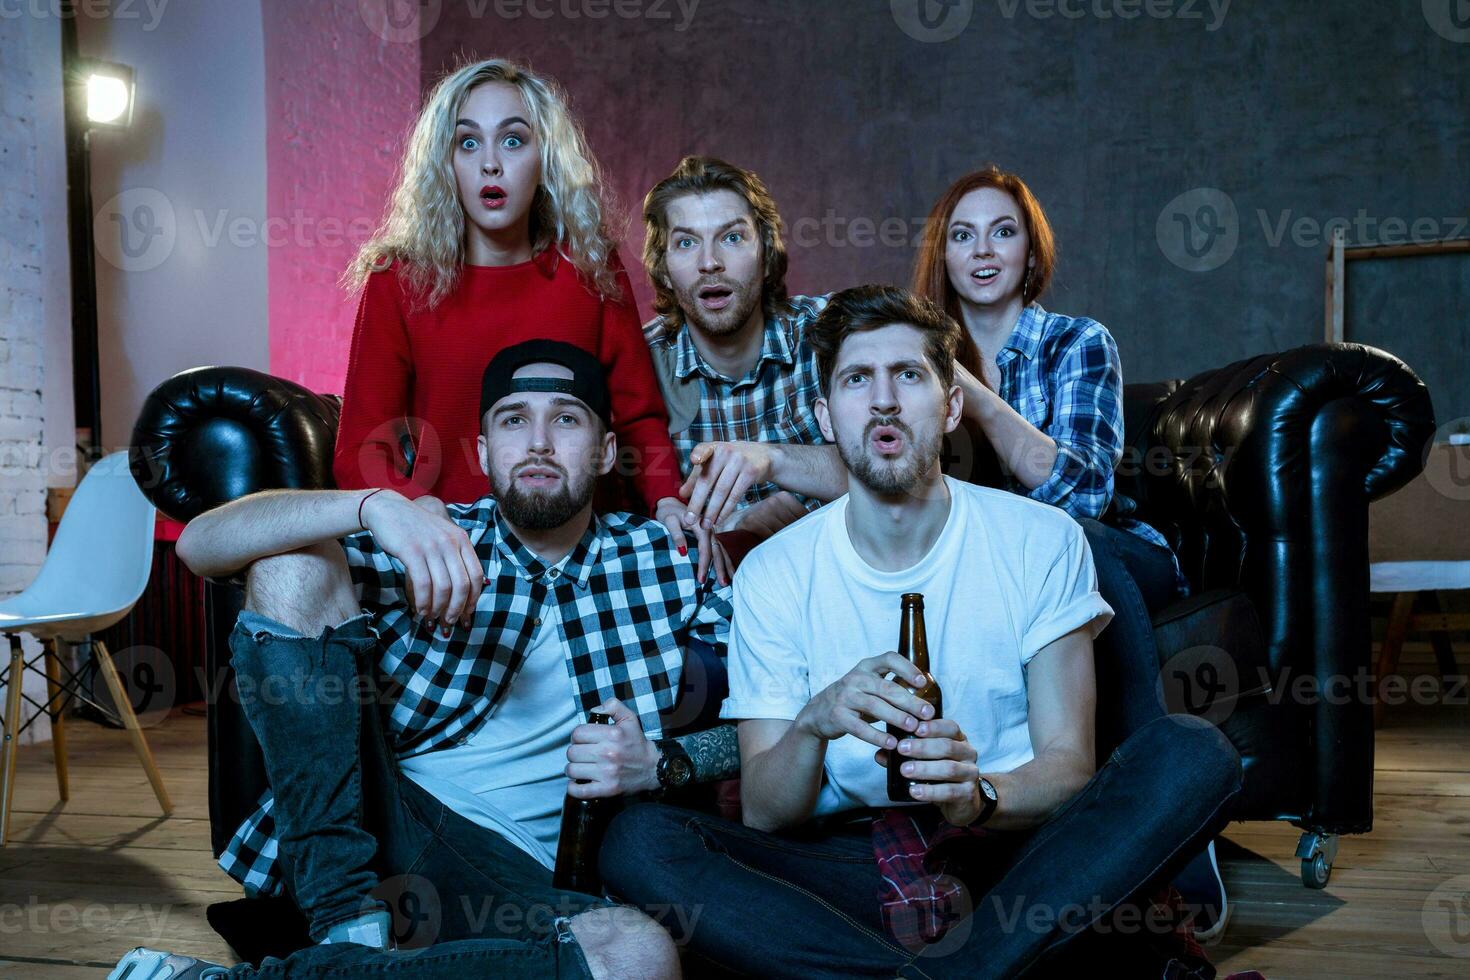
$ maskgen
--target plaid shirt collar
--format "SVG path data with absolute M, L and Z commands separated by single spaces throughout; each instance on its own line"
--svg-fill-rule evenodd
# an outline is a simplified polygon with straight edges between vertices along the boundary
M 1049 314 L 1037 303 L 1032 303 L 1023 308 L 1017 323 L 1002 349 L 1004 351 L 1013 351 L 1023 356 L 1029 361 L 1034 361 L 1039 356 Z
M 794 311 L 787 309 L 766 312 L 761 350 L 755 366 L 749 374 L 737 382 L 711 368 L 700 354 L 692 339 L 691 330 L 686 320 L 681 323 L 675 339 L 676 357 L 675 375 L 684 381 L 697 371 L 710 380 L 738 386 L 756 382 L 766 361 L 775 361 L 789 367 L 795 363 L 795 352 L 791 336 Z
M 518 576 L 532 582 L 542 578 L 551 567 L 518 539 L 506 521 L 501 508 L 487 505 L 470 513 L 480 515 L 479 520 L 484 521 L 484 510 L 491 511 L 490 519 L 481 526 L 478 536 L 472 536 L 472 543 L 483 562 L 486 556 L 482 548 L 491 549 L 514 567 Z M 563 574 L 575 582 L 578 590 L 587 590 L 591 576 L 600 559 L 605 541 L 604 524 L 594 512 L 587 530 L 568 556 L 558 563 Z M 491 498 L 484 498 L 483 504 Z

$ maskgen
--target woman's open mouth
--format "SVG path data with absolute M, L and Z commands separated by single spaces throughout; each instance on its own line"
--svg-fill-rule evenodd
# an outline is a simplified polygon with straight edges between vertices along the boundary
M 971 278 L 979 283 L 983 285 L 988 285 L 998 279 L 1001 270 L 997 267 L 991 266 L 987 266 L 978 269 L 971 273 Z
M 499 209 L 505 206 L 508 199 L 506 192 L 497 185 L 488 185 L 481 188 L 479 195 L 482 205 L 488 209 Z

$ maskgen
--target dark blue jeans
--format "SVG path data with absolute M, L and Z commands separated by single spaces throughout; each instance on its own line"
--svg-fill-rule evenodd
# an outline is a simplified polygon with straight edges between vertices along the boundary
M 1099 764 L 1129 735 L 1168 713 L 1159 680 L 1161 666 L 1153 632 L 1151 612 L 1169 604 L 1178 594 L 1172 555 L 1165 549 L 1127 531 L 1090 519 L 1080 519 L 1092 553 L 1100 594 L 1114 611 L 1114 617 L 1093 643 L 1097 694 L 1097 751 Z
M 879 876 L 866 823 L 815 822 L 793 833 L 769 834 L 702 813 L 655 804 L 636 805 L 613 820 L 601 854 L 601 869 L 611 894 L 646 908 L 669 908 L 661 918 L 677 942 L 708 962 L 752 976 L 1012 978 L 1042 964 L 1054 965 L 1086 953 L 1116 966 L 1122 948 L 1149 924 L 1114 916 L 1120 905 L 1162 885 L 1225 824 L 1228 804 L 1241 787 L 1239 755 L 1219 731 L 1198 717 L 1177 715 L 1149 722 L 1117 748 L 1090 781 L 1045 823 L 1027 832 L 1001 833 L 972 843 L 957 872 L 969 891 L 974 910 L 933 947 L 916 951 L 899 947 L 884 929 L 878 909 Z
M 553 889 L 550 872 L 504 838 L 458 815 L 401 773 L 384 735 L 376 691 L 370 682 L 377 641 L 366 614 L 309 638 L 249 611 L 242 613 L 229 639 L 244 712 L 260 744 L 275 801 L 273 811 L 288 888 L 318 940 L 332 924 L 387 906 L 394 912 L 398 945 L 429 948 L 387 953 L 352 944 L 314 945 L 283 960 L 267 959 L 258 970 L 242 964 L 230 973 L 239 977 L 322 977 L 385 973 L 405 977 L 589 977 L 586 961 L 565 920 L 607 902 L 591 896 Z

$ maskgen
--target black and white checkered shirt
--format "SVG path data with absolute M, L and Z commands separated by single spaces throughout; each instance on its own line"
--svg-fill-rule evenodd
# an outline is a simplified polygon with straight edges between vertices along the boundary
M 554 602 L 560 613 L 560 632 L 577 706 L 584 715 L 609 698 L 618 698 L 637 714 L 648 738 L 661 738 L 661 715 L 673 706 L 683 665 L 682 641 L 689 635 L 725 647 L 731 614 L 729 590 L 696 583 L 696 555 L 680 556 L 660 522 L 629 514 L 600 515 L 566 560 L 549 567 L 514 537 L 488 495 L 473 503 L 448 505 L 450 518 L 465 529 L 490 581 L 482 591 L 469 629 L 457 626 L 447 639 L 408 614 L 403 564 L 382 550 L 368 531 L 341 539 L 359 599 L 379 637 L 379 681 L 391 694 L 385 716 L 385 734 L 401 759 L 469 740 L 513 689 L 513 681 L 540 623 L 539 611 Z M 269 790 L 220 855 L 219 864 L 252 895 L 279 894 L 283 888 Z

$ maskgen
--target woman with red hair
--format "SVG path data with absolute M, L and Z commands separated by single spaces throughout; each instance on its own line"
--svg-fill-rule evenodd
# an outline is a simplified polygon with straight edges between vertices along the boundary
M 1166 713 L 1156 681 L 1160 669 L 1150 614 L 1187 588 L 1167 541 L 1158 530 L 1131 516 L 1134 502 L 1114 492 L 1114 471 L 1123 449 L 1122 375 L 1117 347 L 1108 329 L 1096 320 L 1049 312 L 1038 303 L 1052 279 L 1057 252 L 1054 234 L 1039 201 L 1021 178 L 992 166 L 957 179 L 931 209 L 916 266 L 912 290 L 944 308 L 964 328 L 955 376 L 965 398 L 966 431 L 981 447 L 988 442 L 1000 464 L 1002 487 L 1066 510 L 1083 525 L 1093 556 L 1102 595 L 1116 615 L 1095 643 L 1100 758 L 1145 723 Z M 1187 899 L 1200 896 L 1195 932 L 1206 939 L 1224 928 L 1227 908 L 1211 846 L 1178 882 Z M 980 481 L 982 465 L 970 473 L 950 473 Z M 983 463 L 984 452 L 968 454 Z

